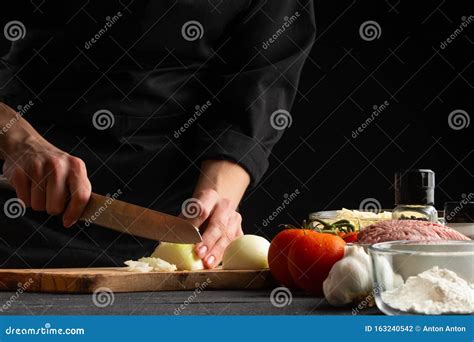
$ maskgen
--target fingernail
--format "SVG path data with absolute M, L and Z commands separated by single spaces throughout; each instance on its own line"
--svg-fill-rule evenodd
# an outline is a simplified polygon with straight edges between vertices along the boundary
M 207 246 L 202 246 L 198 249 L 198 253 L 197 253 L 200 258 L 203 258 L 205 255 L 207 251 Z
M 212 266 L 215 260 L 215 257 L 212 255 L 210 256 L 206 259 L 206 263 L 210 266 Z

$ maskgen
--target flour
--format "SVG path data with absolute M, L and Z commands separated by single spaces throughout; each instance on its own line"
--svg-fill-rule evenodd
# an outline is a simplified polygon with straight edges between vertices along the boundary
M 395 289 L 383 292 L 381 295 L 383 301 L 392 308 L 407 312 L 433 315 L 450 313 L 463 314 L 468 314 L 474 312 L 474 284 L 470 284 L 456 274 L 456 273 L 436 266 L 415 276 L 409 277 L 403 285 Z

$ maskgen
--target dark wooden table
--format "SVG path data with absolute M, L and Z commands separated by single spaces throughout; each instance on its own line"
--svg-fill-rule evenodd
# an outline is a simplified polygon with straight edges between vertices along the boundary
M 273 306 L 270 300 L 270 291 L 208 291 L 197 293 L 188 291 L 125 293 L 113 293 L 113 303 L 110 296 L 101 302 L 108 305 L 101 307 L 94 304 L 93 294 L 62 294 L 24 293 L 17 295 L 13 292 L 0 292 L 0 315 L 177 315 L 315 315 L 352 315 L 352 307 L 340 308 L 331 307 L 324 299 L 311 297 L 299 293 L 293 294 L 291 304 L 281 307 Z M 357 313 L 363 315 L 376 315 L 382 313 L 376 308 L 368 308 Z

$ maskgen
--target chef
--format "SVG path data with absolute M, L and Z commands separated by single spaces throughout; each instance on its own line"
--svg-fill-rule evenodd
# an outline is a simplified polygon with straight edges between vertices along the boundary
M 289 112 L 294 99 L 301 69 L 314 39 L 315 27 L 312 1 L 281 1 L 237 0 L 214 3 L 210 1 L 67 1 L 51 1 L 40 3 L 18 0 L 2 6 L 0 50 L 0 155 L 3 162 L 3 173 L 14 190 L 0 189 L 0 268 L 122 266 L 124 260 L 150 255 L 156 246 L 156 242 L 77 221 L 89 200 L 91 191 L 163 212 L 181 216 L 200 228 L 203 240 L 195 246 L 197 254 L 209 269 L 220 263 L 224 250 L 231 240 L 243 234 L 238 206 L 246 189 L 257 184 L 267 168 L 270 151 L 283 133 L 284 123 L 291 119 Z M 186 214 L 189 204 L 198 203 L 198 214 Z

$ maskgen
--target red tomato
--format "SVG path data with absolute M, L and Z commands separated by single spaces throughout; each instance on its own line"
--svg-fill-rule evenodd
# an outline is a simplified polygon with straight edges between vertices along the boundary
M 346 243 L 349 243 L 354 242 L 358 240 L 358 232 L 351 232 L 347 233 L 340 235 Z
M 297 287 L 290 274 L 288 267 L 288 253 L 291 246 L 297 238 L 306 234 L 316 234 L 314 231 L 301 229 L 285 229 L 275 236 L 271 242 L 268 254 L 269 267 L 273 277 L 281 284 L 289 288 L 293 288 Z
M 295 283 L 301 288 L 311 294 L 318 296 L 323 296 L 322 284 L 327 277 L 333 265 L 344 256 L 344 251 L 345 243 L 343 239 L 333 234 L 317 233 L 315 234 L 307 234 L 300 236 L 293 242 L 288 254 L 288 268 Z

